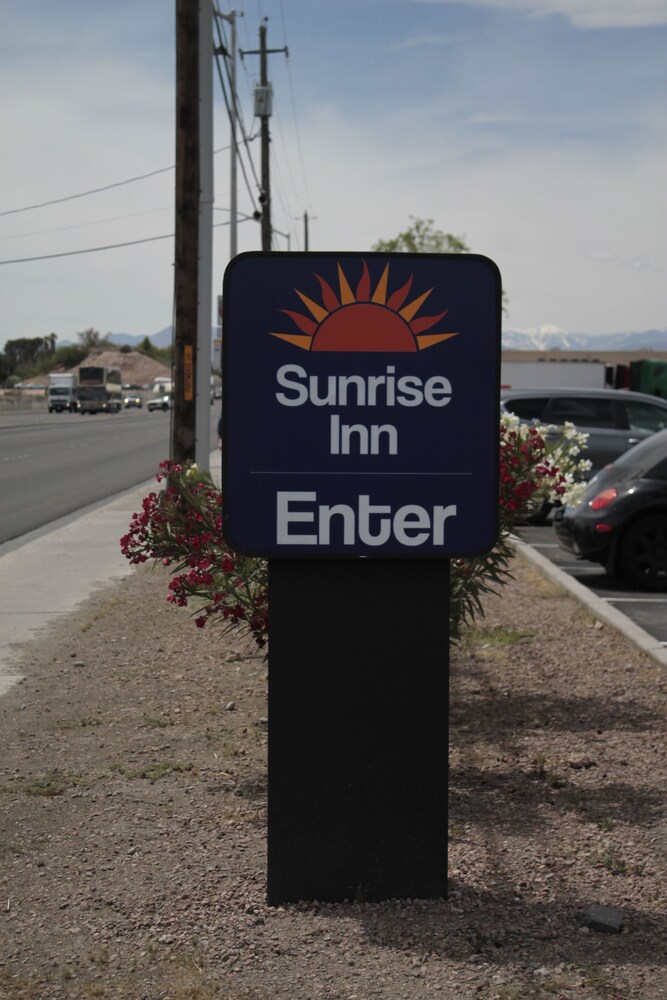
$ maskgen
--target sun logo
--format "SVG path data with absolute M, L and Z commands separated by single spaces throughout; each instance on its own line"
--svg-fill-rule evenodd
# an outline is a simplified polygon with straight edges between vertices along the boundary
M 338 294 L 320 275 L 314 274 L 321 286 L 321 304 L 295 289 L 311 316 L 286 309 L 279 310 L 291 318 L 301 333 L 271 333 L 275 337 L 284 340 L 304 350 L 334 352 L 416 352 L 456 336 L 458 332 L 428 333 L 446 314 L 446 310 L 434 316 L 424 316 L 417 318 L 417 314 L 433 289 L 429 289 L 406 304 L 412 284 L 413 274 L 401 288 L 388 295 L 389 267 L 388 262 L 378 283 L 373 291 L 368 266 L 364 260 L 362 274 L 354 293 L 339 262 L 338 265 Z

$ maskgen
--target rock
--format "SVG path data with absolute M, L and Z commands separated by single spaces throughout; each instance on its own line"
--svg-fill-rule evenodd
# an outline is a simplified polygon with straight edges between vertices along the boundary
M 573 757 L 568 760 L 568 766 L 573 769 L 577 770 L 582 769 L 588 769 L 597 766 L 595 761 L 588 757 Z
M 591 929 L 603 933 L 620 933 L 623 927 L 624 919 L 622 912 L 616 909 L 597 904 L 593 904 L 587 909 L 585 917 L 585 925 Z

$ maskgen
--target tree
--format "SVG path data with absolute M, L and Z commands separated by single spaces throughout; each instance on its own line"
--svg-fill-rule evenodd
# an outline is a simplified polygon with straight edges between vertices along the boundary
M 471 250 L 465 241 L 465 236 L 457 236 L 434 228 L 434 219 L 424 220 L 410 216 L 412 223 L 408 229 L 392 239 L 378 241 L 371 249 L 378 252 L 433 253 L 467 253 Z M 507 315 L 507 295 L 503 290 L 502 297 L 502 311 Z
M 10 371 L 9 363 L 4 353 L 0 353 L 0 385 L 4 385 L 6 381 L 10 376 L 11 372 Z
M 38 338 L 20 338 L 6 341 L 4 352 L 10 374 L 29 376 L 29 370 L 37 364 L 43 356 L 51 353 L 51 344 L 49 338 L 36 337 Z
M 86 357 L 88 353 L 88 349 L 82 344 L 78 345 L 73 344 L 69 345 L 63 345 L 56 350 L 54 361 L 56 365 L 67 369 L 77 367 Z
M 457 236 L 434 228 L 434 219 L 424 220 L 410 216 L 412 223 L 408 229 L 392 239 L 379 241 L 373 245 L 372 250 L 379 252 L 432 253 L 462 253 L 471 252 L 463 236 Z
M 103 336 L 101 333 L 93 328 L 88 328 L 83 331 L 77 333 L 77 336 L 83 345 L 88 348 L 113 347 L 114 345 L 109 340 L 109 334 Z

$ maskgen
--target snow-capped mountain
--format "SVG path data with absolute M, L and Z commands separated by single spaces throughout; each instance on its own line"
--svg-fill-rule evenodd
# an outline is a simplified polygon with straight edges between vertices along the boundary
M 502 345 L 504 349 L 523 350 L 607 350 L 628 351 L 651 350 L 667 350 L 667 330 L 651 330 L 636 332 L 604 334 L 569 333 L 552 326 L 542 326 L 525 330 L 504 330 L 502 334 Z

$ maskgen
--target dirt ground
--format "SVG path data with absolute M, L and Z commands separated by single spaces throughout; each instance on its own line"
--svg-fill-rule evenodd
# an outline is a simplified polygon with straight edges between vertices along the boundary
M 135 1000 L 455 1000 L 667 998 L 667 850 L 665 713 L 667 680 L 663 669 L 518 559 L 513 583 L 486 603 L 486 616 L 453 654 L 451 661 L 449 899 L 271 907 L 265 903 L 267 665 L 247 641 L 196 628 L 186 612 L 165 603 L 167 571 L 139 569 L 127 580 L 98 592 L 74 613 L 16 651 L 16 666 L 27 678 L 0 700 L 0 997 L 19 1000 L 102 997 Z M 593 903 L 614 908 L 623 914 L 622 933 L 603 933 L 588 926 L 585 915 Z

